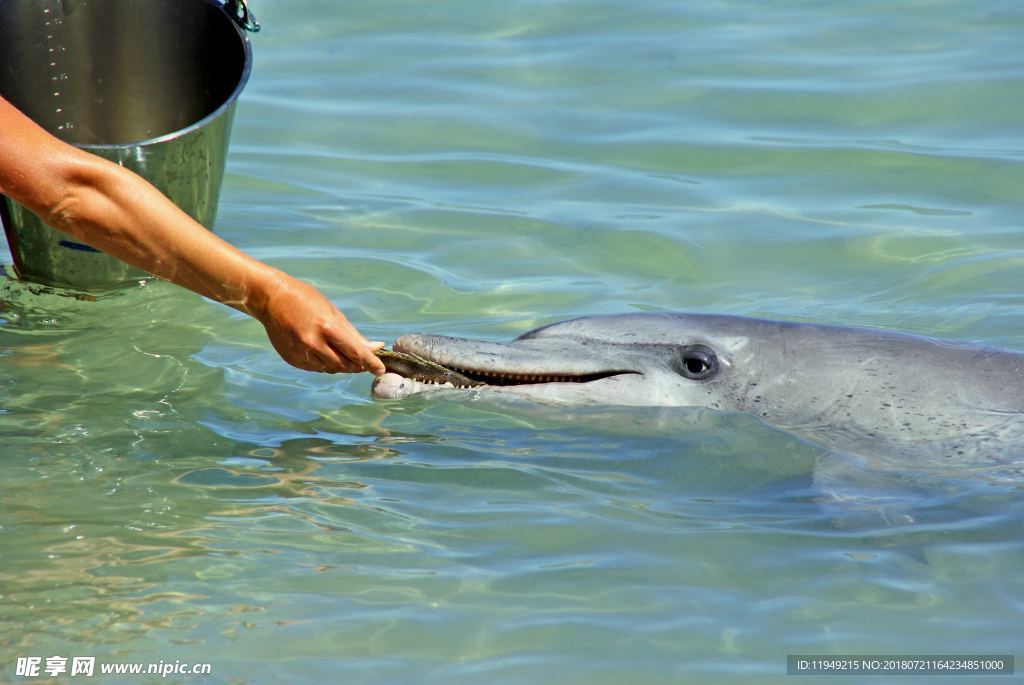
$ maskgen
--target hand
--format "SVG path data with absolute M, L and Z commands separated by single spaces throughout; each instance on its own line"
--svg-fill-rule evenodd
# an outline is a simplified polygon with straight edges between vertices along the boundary
M 314 288 L 248 256 L 203 227 L 143 178 L 123 167 L 54 138 L 0 96 L 0 193 L 28 207 L 52 226 L 100 250 L 152 274 L 256 317 L 265 327 L 272 344 L 285 361 L 301 369 L 324 372 L 369 372 L 382 376 L 386 368 L 372 353 L 384 343 L 366 341 L 339 310 Z
M 259 311 L 254 313 L 264 326 L 275 349 L 286 362 L 302 370 L 331 373 L 355 373 L 366 371 L 378 376 L 385 373 L 384 364 L 372 353 L 384 347 L 384 342 L 372 342 L 365 339 L 339 310 L 317 290 L 310 285 L 281 273 L 280 279 Z

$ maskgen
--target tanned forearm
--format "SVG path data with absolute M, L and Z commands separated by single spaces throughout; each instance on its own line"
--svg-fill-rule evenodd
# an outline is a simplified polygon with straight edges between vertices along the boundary
M 32 207 L 46 223 L 100 250 L 147 272 L 259 318 L 264 310 L 272 290 L 280 285 L 284 274 L 246 255 L 201 226 L 141 177 L 117 165 L 92 155 L 75 150 L 56 165 L 57 173 L 52 180 L 55 191 L 49 202 L 40 207 Z
M 383 364 L 372 353 L 383 344 L 367 342 L 339 311 L 313 287 L 250 257 L 202 227 L 140 176 L 115 164 L 55 139 L 0 97 L 0 192 L 29 208 L 51 226 L 140 269 L 252 315 L 263 323 L 274 346 L 285 360 L 302 369 L 317 371 L 370 371 L 378 375 L 384 372 Z

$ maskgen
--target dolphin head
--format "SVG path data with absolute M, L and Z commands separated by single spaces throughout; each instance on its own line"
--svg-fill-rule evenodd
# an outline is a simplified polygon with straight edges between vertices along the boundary
M 614 316 L 581 318 L 537 328 L 508 343 L 502 343 L 434 335 L 406 335 L 395 341 L 394 350 L 430 360 L 482 384 L 468 391 L 504 393 L 543 402 L 590 404 L 692 406 L 734 410 L 751 376 L 738 372 L 752 355 L 751 337 L 728 317 L 676 314 L 629 314 Z M 377 398 L 397 398 L 439 388 L 434 385 L 389 373 L 374 381 L 373 396 Z
M 540 402 L 557 404 L 692 407 L 753 414 L 766 422 L 831 448 L 861 454 L 883 455 L 897 464 L 908 455 L 922 463 L 960 464 L 971 458 L 984 465 L 1019 453 L 1024 440 L 1024 353 L 873 329 L 766 320 L 722 315 L 648 313 L 574 319 L 535 329 L 507 343 L 424 335 L 406 335 L 395 342 L 395 351 L 412 355 L 407 378 L 391 372 L 375 380 L 372 393 L 375 398 L 395 398 L 439 389 L 425 380 L 452 379 L 468 387 L 447 392 L 516 396 Z M 417 364 L 417 356 L 439 365 Z

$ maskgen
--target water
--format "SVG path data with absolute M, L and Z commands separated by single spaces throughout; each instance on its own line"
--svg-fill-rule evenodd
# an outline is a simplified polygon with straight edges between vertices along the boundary
M 86 302 L 7 280 L 0 291 L 0 681 L 13 680 L 17 656 L 95 655 L 98 662 L 210 662 L 213 674 L 132 680 L 145 683 L 588 683 L 785 683 L 787 653 L 1017 653 L 1024 610 L 1024 510 L 1018 488 L 965 479 L 922 490 L 906 507 L 915 521 L 863 527 L 839 525 L 810 480 L 820 449 L 745 417 L 699 412 L 604 410 L 562 412 L 459 401 L 370 402 L 368 377 L 323 377 L 292 370 L 275 357 L 257 322 L 159 282 Z M 323 288 L 370 337 L 389 340 L 409 330 L 506 339 L 532 326 L 582 314 L 671 308 L 868 325 L 1024 348 L 1023 184 L 1024 12 L 1018 2 L 610 2 L 416 3 L 396 0 L 362 6 L 313 1 L 260 3 L 255 72 L 240 102 L 217 230 L 240 247 Z M 126 676 L 96 676 L 89 682 L 126 682 Z

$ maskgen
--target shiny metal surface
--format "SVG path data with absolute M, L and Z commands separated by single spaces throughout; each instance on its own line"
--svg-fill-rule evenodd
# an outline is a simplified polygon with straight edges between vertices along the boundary
M 221 4 L 210 0 L 0 0 L 0 93 L 46 129 L 66 141 L 138 172 L 207 228 L 214 222 L 236 100 L 247 80 L 252 62 L 250 43 L 236 21 Z M 4 198 L 2 216 L 19 276 L 30 280 L 80 288 L 100 287 L 141 278 L 143 273 L 47 227 L 26 209 Z

